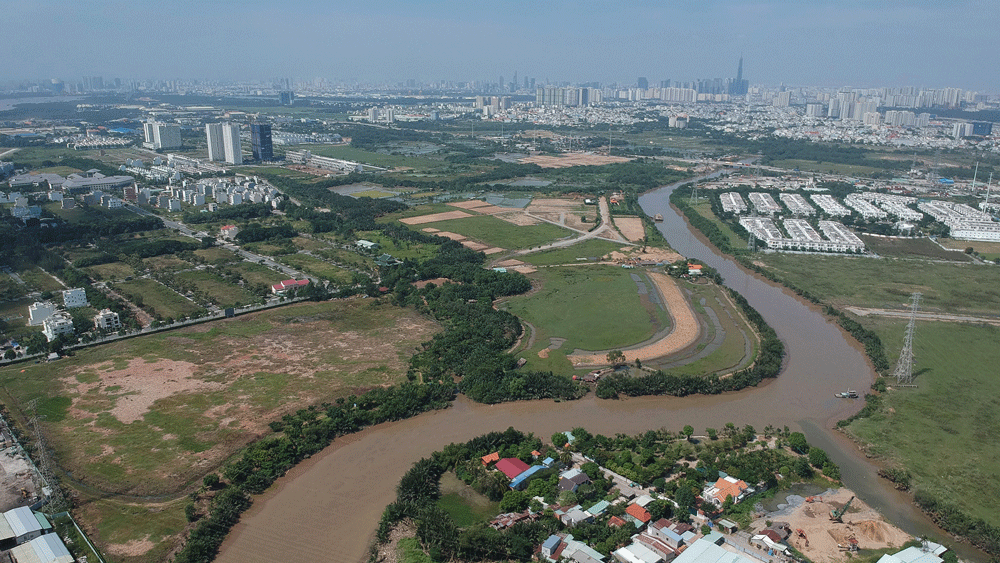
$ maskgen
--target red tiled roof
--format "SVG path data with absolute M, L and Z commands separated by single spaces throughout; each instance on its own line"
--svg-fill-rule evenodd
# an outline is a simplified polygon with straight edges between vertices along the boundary
M 731 496 L 734 500 L 738 498 L 742 491 L 746 490 L 749 486 L 743 481 L 738 479 L 735 483 L 729 481 L 724 478 L 719 478 L 715 484 L 715 486 L 718 490 L 713 496 L 720 502 L 724 502 L 727 496 Z
M 647 523 L 651 520 L 651 516 L 649 512 L 644 508 L 634 503 L 629 505 L 626 509 L 626 513 L 632 516 L 642 522 Z
M 620 518 L 616 516 L 612 516 L 608 522 L 608 526 L 613 527 L 620 527 L 626 523 L 625 521 Z
M 529 468 L 527 464 L 519 459 L 515 458 L 504 458 L 496 463 L 496 468 L 505 474 L 508 478 L 512 479 Z
M 485 456 L 482 456 L 481 460 L 483 465 L 486 466 L 490 464 L 499 460 L 499 452 L 494 452 Z

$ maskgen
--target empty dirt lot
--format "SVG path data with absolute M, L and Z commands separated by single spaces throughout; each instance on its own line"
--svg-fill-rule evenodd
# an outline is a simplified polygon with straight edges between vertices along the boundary
M 614 163 L 627 162 L 633 159 L 629 158 L 585 153 L 570 153 L 558 156 L 536 155 L 524 158 L 519 161 L 522 163 L 534 163 L 543 168 L 563 168 L 575 166 L 583 166 L 602 165 Z

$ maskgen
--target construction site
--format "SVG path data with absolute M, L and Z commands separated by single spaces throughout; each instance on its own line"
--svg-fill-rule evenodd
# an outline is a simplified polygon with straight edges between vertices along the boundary
M 4 418 L 0 415 L 0 513 L 22 506 L 34 505 L 41 501 L 41 488 L 43 481 L 37 469 L 14 437 Z
M 789 536 L 783 541 L 816 563 L 833 563 L 847 560 L 850 554 L 863 550 L 899 547 L 911 539 L 910 535 L 886 521 L 880 514 L 857 498 L 851 490 L 841 488 L 827 490 L 814 496 L 785 495 L 785 503 L 778 504 L 775 511 L 760 511 L 750 527 L 756 530 L 779 525 L 788 530 Z

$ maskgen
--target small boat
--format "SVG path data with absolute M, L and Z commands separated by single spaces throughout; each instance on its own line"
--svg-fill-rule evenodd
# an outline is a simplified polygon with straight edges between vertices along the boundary
M 663 215 L 658 213 L 654 217 L 654 221 L 658 222 L 662 222 L 664 220 Z
M 849 389 L 848 391 L 839 393 L 834 396 L 840 398 L 858 398 L 859 396 L 857 392 Z

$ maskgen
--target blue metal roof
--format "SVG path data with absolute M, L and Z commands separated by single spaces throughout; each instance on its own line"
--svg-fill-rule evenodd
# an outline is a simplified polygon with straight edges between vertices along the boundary
M 515 489 L 517 488 L 528 479 L 537 472 L 546 468 L 541 465 L 534 465 L 529 468 L 518 475 L 512 480 L 510 486 Z
M 543 542 L 542 547 L 543 549 L 547 549 L 551 551 L 557 547 L 561 541 L 560 537 L 556 535 L 552 535 Z

